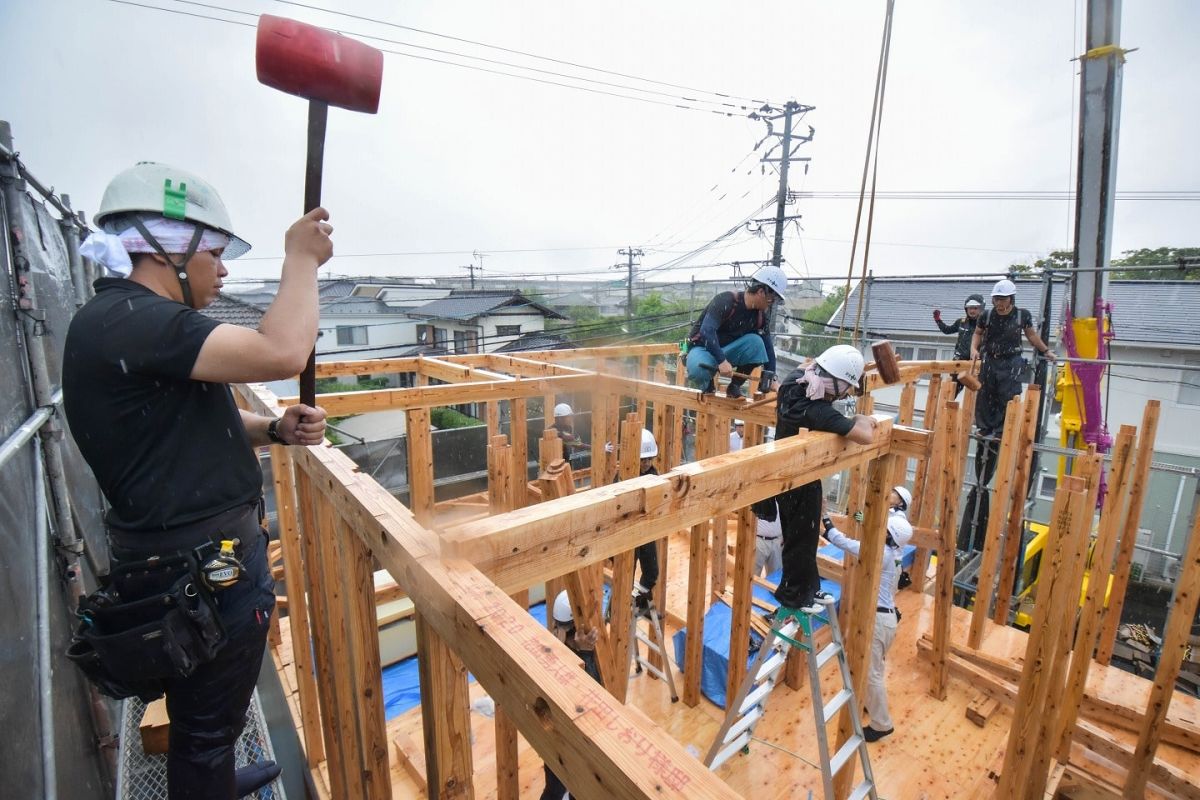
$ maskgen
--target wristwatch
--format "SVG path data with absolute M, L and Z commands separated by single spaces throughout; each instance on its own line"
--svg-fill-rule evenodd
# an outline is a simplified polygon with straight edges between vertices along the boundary
M 275 418 L 269 421 L 267 428 L 267 434 L 270 441 L 275 444 L 283 445 L 287 445 L 287 444 L 280 435 L 278 431 L 278 427 L 280 422 L 280 418 Z

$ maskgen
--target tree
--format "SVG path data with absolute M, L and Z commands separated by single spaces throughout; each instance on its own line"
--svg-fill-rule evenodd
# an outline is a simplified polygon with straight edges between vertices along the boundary
M 824 297 L 821 303 L 798 315 L 802 317 L 801 326 L 802 334 L 797 348 L 797 352 L 814 355 L 837 343 L 837 329 L 827 325 L 844 300 L 846 294 L 844 285 Z
M 1194 247 L 1177 248 L 1169 247 L 1161 247 L 1152 249 L 1145 248 L 1123 251 L 1121 258 L 1110 260 L 1113 268 L 1140 266 L 1164 267 L 1163 269 L 1145 270 L 1124 270 L 1116 269 L 1109 275 L 1113 279 L 1173 280 L 1200 280 L 1200 248 Z
M 1037 259 L 1032 265 L 1023 263 L 1014 263 L 1010 265 L 1009 270 L 1011 274 L 1027 277 L 1036 277 L 1046 270 L 1060 271 L 1072 268 L 1074 261 L 1074 252 L 1069 250 L 1052 251 L 1044 258 Z

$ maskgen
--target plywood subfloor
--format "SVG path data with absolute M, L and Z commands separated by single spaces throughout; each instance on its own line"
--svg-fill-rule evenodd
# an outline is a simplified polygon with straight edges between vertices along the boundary
M 981 729 L 964 716 L 977 691 L 961 679 L 951 678 L 947 700 L 939 702 L 928 696 L 929 663 L 918 657 L 917 639 L 931 629 L 932 598 L 908 590 L 900 594 L 899 604 L 904 616 L 889 658 L 888 685 L 896 733 L 869 749 L 881 797 L 924 799 L 990 797 L 995 786 L 987 774 L 999 770 L 1012 717 L 1003 703 Z M 749 753 L 733 758 L 718 774 L 742 796 L 766 800 L 822 795 L 820 770 L 815 766 L 817 746 L 808 686 L 796 691 L 781 686 L 774 694 Z M 630 678 L 629 700 L 700 758 L 707 749 L 721 721 L 723 713 L 705 699 L 695 708 L 672 702 L 661 683 L 645 674 Z M 394 798 L 425 797 L 424 787 L 403 765 L 403 750 L 419 762 L 422 737 L 419 707 L 388 723 Z M 472 714 L 473 750 L 476 770 L 475 797 L 484 800 L 496 797 L 493 719 L 473 709 Z M 668 612 L 681 617 L 686 605 L 687 536 L 681 533 L 671 538 L 667 574 Z M 1111 697 L 1142 702 L 1150 683 L 1114 669 L 1094 666 L 1089 688 Z M 543 786 L 542 761 L 522 738 L 519 748 L 520 797 L 537 797 Z M 983 649 L 993 656 L 1014 656 L 1023 651 L 1025 635 L 1013 628 L 991 628 Z M 1159 757 L 1190 774 L 1200 774 L 1200 756 L 1163 744 Z M 1176 695 L 1171 717 L 1200 720 L 1200 702 Z M 1099 775 L 1119 782 L 1120 774 L 1077 747 L 1077 756 Z M 969 614 L 955 608 L 953 640 L 965 641 Z M 1134 735 L 1114 729 L 1112 738 L 1132 743 Z M 486 695 L 480 686 L 471 685 L 472 703 Z M 830 679 L 825 688 L 826 697 L 834 690 Z M 682 688 L 682 673 L 676 672 L 677 685 Z

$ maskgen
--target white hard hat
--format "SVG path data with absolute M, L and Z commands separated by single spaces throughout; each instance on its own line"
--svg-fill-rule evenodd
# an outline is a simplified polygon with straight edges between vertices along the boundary
M 565 624 L 573 622 L 573 615 L 567 591 L 563 590 L 556 597 L 553 604 L 553 618 L 556 622 Z
M 745 425 L 744 420 L 740 419 L 734 419 L 733 421 L 733 425 L 736 426 L 741 425 Z
M 117 234 L 130 226 L 127 221 L 132 215 L 147 214 L 197 223 L 229 236 L 230 242 L 221 255 L 222 260 L 235 259 L 250 250 L 249 244 L 233 233 L 230 217 L 219 195 L 209 183 L 191 173 L 168 165 L 152 162 L 141 162 L 115 176 L 108 184 L 95 217 L 95 223 L 108 233 Z
M 892 489 L 899 495 L 903 502 L 906 510 L 911 505 L 912 501 L 912 494 L 905 486 L 896 486 Z
M 643 428 L 641 432 L 640 458 L 653 458 L 658 456 L 658 448 L 654 435 L 647 429 Z
M 555 417 L 573 416 L 573 409 L 566 403 L 559 403 L 554 406 L 553 413 Z
M 832 377 L 836 379 L 848 382 L 856 388 L 860 388 L 861 380 L 864 368 L 864 360 L 862 355 L 855 347 L 848 345 L 836 345 L 827 349 L 815 359 L 816 364 Z
M 888 517 L 887 528 L 896 546 L 902 548 L 910 542 L 913 536 L 913 528 L 911 524 L 903 514 L 893 514 Z
M 771 264 L 760 268 L 751 276 L 751 280 L 765 285 L 771 289 L 779 298 L 781 302 L 786 302 L 787 279 L 782 269 Z
M 991 297 L 1004 296 L 1015 296 L 1017 290 L 1015 284 L 1010 280 L 1006 279 L 1002 279 L 995 284 L 991 293 Z

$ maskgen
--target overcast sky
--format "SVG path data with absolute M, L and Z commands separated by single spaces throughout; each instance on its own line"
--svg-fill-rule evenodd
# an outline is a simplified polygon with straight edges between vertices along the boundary
M 331 210 L 337 251 L 327 273 L 423 276 L 462 274 L 474 251 L 483 253 L 484 274 L 612 275 L 618 247 L 642 247 L 644 269 L 667 264 L 724 232 L 772 198 L 777 178 L 751 151 L 766 131 L 763 123 L 673 107 L 675 95 L 713 99 L 712 92 L 813 105 L 809 169 L 793 168 L 793 190 L 858 190 L 885 6 L 884 2 L 387 2 L 311 0 L 376 22 L 307 9 L 275 0 L 210 0 L 228 12 L 173 0 L 135 0 L 144 5 L 236 21 L 232 24 L 101 0 L 0 0 L 0 117 L 11 122 L 22 159 L 38 178 L 69 194 L 91 216 L 111 175 L 139 160 L 161 160 L 203 175 L 221 191 L 239 233 L 255 246 L 246 259 L 230 263 L 233 278 L 278 275 L 283 232 L 302 206 L 306 103 L 257 83 L 254 68 L 254 13 L 282 14 L 335 29 L 662 92 L 658 95 L 527 71 L 525 75 L 669 103 L 640 102 L 387 54 L 379 115 L 331 110 L 326 153 L 324 204 Z M 1076 117 L 1076 55 L 1082 51 L 1082 4 L 1066 0 L 1008 3 L 899 0 L 896 11 L 879 162 L 879 191 L 1072 191 Z M 1125 66 L 1118 177 L 1119 191 L 1200 190 L 1196 129 L 1200 95 L 1191 53 L 1200 21 L 1200 5 L 1188 0 L 1125 2 L 1120 43 L 1134 51 Z M 921 200 L 879 200 L 869 264 L 879 276 L 1002 270 L 1009 264 L 1070 246 L 1073 214 L 1065 200 Z M 789 226 L 784 252 L 791 275 L 845 274 L 854 224 L 855 200 L 815 198 L 788 209 L 803 216 L 802 231 Z M 1114 249 L 1196 245 L 1196 201 L 1118 201 Z M 731 268 L 700 265 L 770 256 L 770 239 L 745 232 L 651 277 L 681 281 L 728 276 Z M 683 90 L 472 45 L 446 35 L 688 87 Z M 363 38 L 374 46 L 514 73 L 519 69 Z M 443 38 L 384 25 L 419 27 Z

